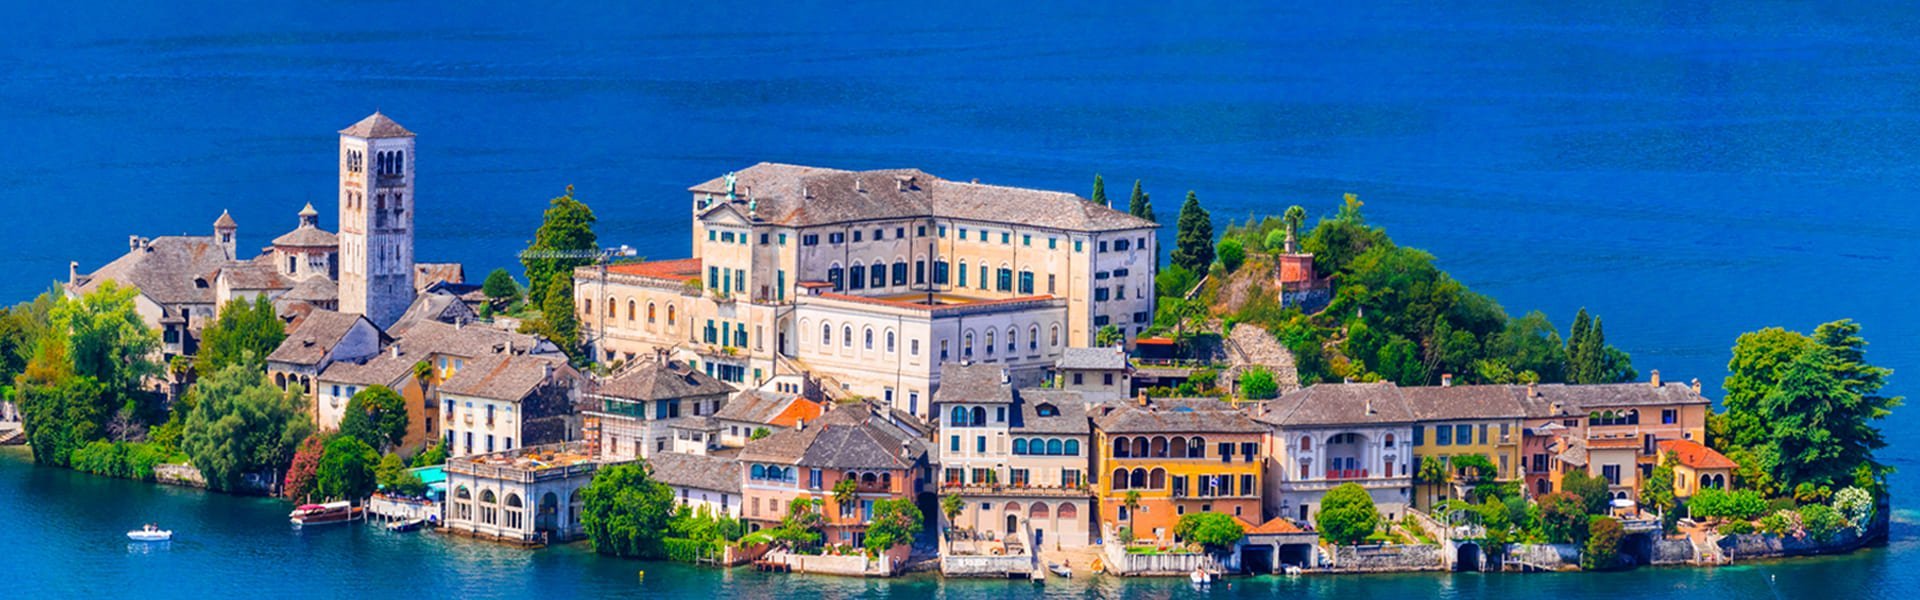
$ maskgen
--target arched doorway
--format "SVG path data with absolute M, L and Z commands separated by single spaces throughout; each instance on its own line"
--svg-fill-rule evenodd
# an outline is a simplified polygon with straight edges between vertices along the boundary
M 1016 534 L 1018 530 L 1018 515 L 1009 513 L 1005 517 L 1005 531 L 1009 536 Z
M 1481 548 L 1477 543 L 1471 542 L 1458 544 L 1453 570 L 1457 572 L 1476 572 L 1481 570 Z
M 548 492 L 541 496 L 536 512 L 534 527 L 535 532 L 557 537 L 559 532 L 558 513 L 558 499 L 556 493 Z

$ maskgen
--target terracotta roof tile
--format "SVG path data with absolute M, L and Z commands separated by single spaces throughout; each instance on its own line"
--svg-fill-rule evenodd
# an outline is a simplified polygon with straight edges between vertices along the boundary
M 1663 455 L 1667 452 L 1674 452 L 1679 464 L 1696 469 L 1728 469 L 1737 468 L 1737 464 L 1713 449 L 1691 440 L 1663 440 L 1658 442 L 1658 447 Z

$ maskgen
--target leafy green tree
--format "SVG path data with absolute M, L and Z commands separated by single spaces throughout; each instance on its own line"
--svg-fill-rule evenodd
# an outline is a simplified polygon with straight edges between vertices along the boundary
M 313 494 L 319 497 L 338 500 L 358 501 L 371 495 L 378 482 L 376 469 L 381 459 L 377 451 L 371 446 L 353 436 L 341 435 L 332 437 L 325 445 L 323 455 L 315 471 Z
M 1374 533 L 1377 528 L 1381 518 L 1375 507 L 1371 497 L 1365 489 L 1354 483 L 1345 483 L 1335 487 L 1324 495 L 1320 510 L 1315 519 L 1322 538 L 1332 543 L 1344 545 L 1358 544 Z
M 1675 452 L 1669 451 L 1662 455 L 1661 460 L 1651 472 L 1649 476 L 1641 481 L 1640 503 L 1659 512 L 1662 516 L 1664 529 L 1671 533 L 1677 523 L 1678 518 L 1674 466 L 1678 461 Z
M 832 496 L 843 517 L 851 515 L 857 498 L 857 481 L 850 477 L 846 477 L 836 482 L 832 489 Z
M 1697 491 L 1689 500 L 1687 508 L 1692 517 L 1698 519 L 1716 519 L 1751 520 L 1765 513 L 1768 508 L 1766 500 L 1753 490 L 1726 490 L 1709 488 Z
M 1262 367 L 1257 367 L 1247 371 L 1240 376 L 1239 387 L 1243 397 L 1250 400 L 1271 399 L 1278 395 L 1278 387 L 1272 372 Z
M 321 460 L 324 456 L 328 436 L 321 434 L 313 434 L 303 439 L 292 459 L 283 480 L 282 493 L 285 498 L 298 502 L 306 502 L 312 500 L 315 490 L 317 472 Z
M 36 463 L 65 467 L 70 465 L 71 455 L 92 441 L 104 438 L 104 424 L 107 418 L 96 399 L 105 393 L 92 378 L 69 375 L 48 381 L 36 381 L 33 376 L 34 366 L 30 363 L 15 395 L 21 411 L 23 427 Z
M 1549 543 L 1583 543 L 1589 530 L 1588 515 L 1585 509 L 1585 501 L 1580 496 L 1564 492 L 1555 492 L 1539 497 L 1537 504 L 1539 508 L 1541 528 Z
M 51 309 L 62 298 L 58 292 L 50 291 L 41 294 L 31 301 L 0 309 L 0 389 L 12 385 L 17 377 L 25 370 L 27 362 L 34 354 L 39 341 L 51 327 Z
M 435 441 L 413 457 L 411 467 L 424 467 L 444 464 L 448 457 L 448 450 L 442 442 Z
M 1190 190 L 1178 216 L 1176 227 L 1176 246 L 1171 255 L 1172 263 L 1191 272 L 1206 273 L 1214 259 L 1213 227 L 1210 215 L 1200 204 L 1195 193 Z
M 1625 534 L 1624 528 L 1619 521 L 1610 517 L 1596 515 L 1591 517 L 1588 528 L 1588 533 L 1581 559 L 1581 567 L 1585 570 L 1604 570 L 1617 566 L 1619 545 Z
M 214 323 L 203 330 L 198 351 L 194 359 L 194 371 L 203 377 L 232 364 L 242 364 L 253 370 L 264 370 L 265 359 L 286 338 L 285 325 L 279 318 L 271 300 L 262 294 L 250 302 L 239 298 L 231 300 L 223 307 Z
M 555 274 L 549 281 L 542 305 L 542 315 L 539 320 L 537 333 L 546 337 L 564 350 L 571 356 L 578 356 L 580 348 L 579 325 L 578 316 L 573 312 L 574 300 L 571 274 Z
M 134 308 L 134 299 L 138 291 L 107 281 L 93 292 L 77 298 L 56 303 L 49 312 L 53 328 L 67 337 L 67 349 L 75 374 L 92 378 L 119 399 L 140 389 L 143 378 L 161 374 L 160 365 L 152 358 L 159 345 L 158 335 L 146 325 Z
M 1561 482 L 1561 490 L 1581 498 L 1585 513 L 1592 515 L 1605 514 L 1611 501 L 1608 481 L 1602 477 L 1592 476 L 1581 470 L 1573 470 L 1564 475 Z
M 597 239 L 592 228 L 597 219 L 589 206 L 573 198 L 573 186 L 569 185 L 563 195 L 552 199 L 527 253 L 521 257 L 529 285 L 528 301 L 543 308 L 547 307 L 546 297 L 554 288 L 549 284 L 543 288 L 541 283 L 553 281 L 556 276 L 565 277 L 571 290 L 572 268 L 593 264 L 592 254 L 597 248 Z
M 673 512 L 674 500 L 672 489 L 654 479 L 646 467 L 638 463 L 625 463 L 603 466 L 597 471 L 591 483 L 581 490 L 583 505 L 582 524 L 596 552 L 608 555 L 635 558 L 662 558 L 665 554 L 663 541 Z
M 873 517 L 866 528 L 865 545 L 868 551 L 876 554 L 884 552 L 898 545 L 909 544 L 923 528 L 923 514 L 911 500 L 902 498 L 878 500 L 873 504 Z
M 1515 375 L 1512 381 L 1495 381 L 1482 378 L 1481 383 L 1513 383 L 1518 381 L 1518 373 L 1532 371 L 1540 382 L 1558 383 L 1566 381 L 1567 353 L 1559 334 L 1544 314 L 1534 310 L 1519 318 L 1510 321 L 1488 341 L 1486 353 L 1491 361 L 1495 361 L 1508 371 Z
M 1216 249 L 1216 255 L 1222 266 L 1229 272 L 1237 271 L 1244 262 L 1246 254 L 1242 244 L 1238 239 L 1229 238 L 1221 240 Z
M 1449 481 L 1451 474 L 1447 466 L 1434 456 L 1421 457 L 1416 473 L 1414 478 L 1428 490 L 1428 506 L 1433 506 L 1436 501 L 1436 490 Z
M 1245 536 L 1245 529 L 1231 517 L 1223 513 L 1207 512 L 1195 512 L 1181 516 L 1175 525 L 1174 532 L 1175 536 L 1191 544 L 1200 545 L 1207 553 L 1218 554 L 1230 548 Z
M 1269 231 L 1264 239 L 1261 247 L 1271 254 L 1279 254 L 1285 252 L 1287 236 L 1285 231 L 1274 230 L 1276 231 Z
M 1123 338 L 1117 327 L 1111 325 L 1107 325 L 1100 328 L 1096 333 L 1095 346 L 1102 347 L 1110 347 L 1122 343 Z
M 1129 204 L 1129 214 L 1150 221 L 1157 222 L 1150 201 L 1150 196 L 1142 191 L 1141 181 L 1136 179 L 1133 186 Z
M 381 458 L 375 469 L 376 484 L 387 493 L 412 497 L 424 497 L 428 487 L 418 475 L 407 469 L 405 461 L 396 453 L 389 453 Z
M 1872 422 L 1884 416 L 1885 410 L 1853 390 L 1841 376 L 1842 362 L 1829 347 L 1817 346 L 1801 354 L 1781 369 L 1779 383 L 1760 401 L 1759 411 L 1769 423 L 1770 436 L 1766 444 L 1772 448 L 1769 472 L 1773 479 L 1791 485 L 1810 483 L 1816 485 L 1851 482 L 1854 467 L 1872 460 L 1872 452 L 1886 444 Z
M 485 279 L 482 286 L 482 292 L 492 303 L 503 307 L 511 304 L 518 299 L 520 291 L 519 287 L 510 274 L 503 268 L 495 268 Z
M 770 435 L 771 431 L 766 427 L 756 427 L 750 435 L 750 440 L 757 440 L 762 439 Z
M 1168 265 L 1160 270 L 1155 277 L 1156 291 L 1158 297 L 1165 298 L 1183 298 L 1199 281 L 1199 276 L 1179 265 Z
M 1102 176 L 1096 173 L 1091 196 L 1090 201 L 1094 204 L 1102 206 L 1109 206 L 1109 200 L 1106 195 L 1104 183 Z
M 819 509 L 819 501 L 807 498 L 795 498 L 790 503 L 780 525 L 774 529 L 772 535 L 775 540 L 783 542 L 796 549 L 811 548 L 818 545 L 824 537 L 825 519 Z
M 349 401 L 340 425 L 340 432 L 344 435 L 355 437 L 381 451 L 399 446 L 403 442 L 409 427 L 409 418 L 404 397 L 386 386 L 376 385 L 357 392 Z
M 1304 207 L 1297 205 L 1292 205 L 1285 210 L 1282 217 L 1285 232 L 1296 237 L 1301 234 L 1308 213 Z
M 313 427 L 301 411 L 294 394 L 274 387 L 263 372 L 252 371 L 241 365 L 231 365 L 199 380 L 190 393 L 193 405 L 183 428 L 182 449 L 214 489 L 234 490 L 246 473 L 282 473 L 287 469 L 300 442 L 313 432 Z
M 1483 503 L 1475 508 L 1484 532 L 1489 551 L 1497 554 L 1504 553 L 1505 547 L 1512 539 L 1513 521 L 1508 505 L 1497 498 L 1489 497 Z
M 1393 243 L 1383 230 L 1367 225 L 1361 210 L 1362 204 L 1355 194 L 1347 194 L 1342 208 L 1332 218 L 1323 218 L 1303 241 L 1303 250 L 1314 255 L 1316 271 L 1325 274 L 1335 274 L 1347 271 L 1348 264 L 1354 259 L 1376 247 L 1392 247 Z

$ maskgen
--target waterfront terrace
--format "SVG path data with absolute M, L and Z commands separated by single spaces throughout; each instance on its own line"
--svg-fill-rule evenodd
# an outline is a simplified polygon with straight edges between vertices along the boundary
M 586 443 L 572 442 L 451 458 L 446 465 L 448 496 L 444 531 L 487 539 L 522 544 L 540 544 L 577 539 L 585 535 L 580 522 L 583 506 L 580 490 L 590 483 L 594 474 L 604 463 Z

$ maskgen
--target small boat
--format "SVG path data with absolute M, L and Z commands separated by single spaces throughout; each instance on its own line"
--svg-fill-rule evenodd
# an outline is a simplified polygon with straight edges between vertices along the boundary
M 356 514 L 350 502 L 344 501 L 321 504 L 307 504 L 299 506 L 289 514 L 289 519 L 292 524 L 303 526 L 346 522 L 355 518 Z
M 1189 574 L 1190 582 L 1197 586 L 1208 586 L 1212 582 L 1213 576 L 1209 573 L 1202 569 L 1197 568 Z
M 385 525 L 386 529 L 393 532 L 411 532 L 421 529 L 427 521 L 423 518 L 414 518 L 410 519 L 390 522 Z
M 147 524 L 141 529 L 127 532 L 128 538 L 133 541 L 146 542 L 162 542 L 171 540 L 172 531 L 168 530 L 162 530 L 153 524 Z
M 1068 568 L 1057 563 L 1050 563 L 1048 566 L 1048 570 L 1057 575 L 1064 578 L 1072 578 L 1072 571 Z

